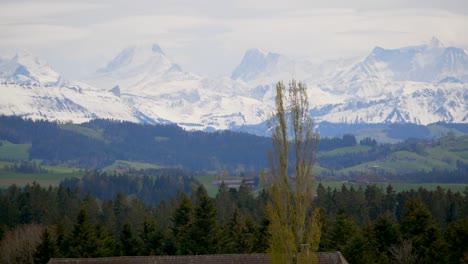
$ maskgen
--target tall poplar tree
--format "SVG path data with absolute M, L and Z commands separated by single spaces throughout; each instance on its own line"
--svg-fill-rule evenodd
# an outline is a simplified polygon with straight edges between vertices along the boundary
M 321 217 L 319 213 L 312 213 L 313 188 L 314 178 L 312 174 L 312 169 L 315 158 L 317 146 L 319 142 L 319 134 L 315 133 L 313 122 L 309 114 L 309 105 L 306 84 L 292 80 L 287 91 L 281 81 L 276 86 L 276 109 L 270 126 L 272 130 L 273 150 L 268 153 L 271 171 L 267 174 L 266 181 L 269 185 L 270 199 L 267 205 L 266 213 L 270 223 L 269 230 L 270 234 L 268 251 L 272 263 L 312 263 L 317 262 L 317 257 L 313 252 L 317 251 L 320 239 Z

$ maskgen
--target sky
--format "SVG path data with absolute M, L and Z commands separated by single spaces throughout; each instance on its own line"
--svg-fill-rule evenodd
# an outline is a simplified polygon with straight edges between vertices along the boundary
M 178 64 L 185 70 L 212 77 L 228 76 L 240 62 L 247 49 L 255 48 L 299 58 L 306 57 L 315 62 L 343 57 L 363 56 L 371 51 L 373 47 L 395 48 L 426 43 L 434 36 L 447 46 L 455 46 L 468 49 L 468 0 L 290 0 L 286 1 L 264 0 L 201 0 L 197 1 L 185 0 L 162 1 L 158 0 L 46 0 L 0 0 L 0 54 L 8 54 L 15 50 L 23 50 L 45 59 L 59 72 L 68 78 L 77 79 L 84 78 L 104 66 L 124 48 L 133 45 L 159 44 L 169 59 Z

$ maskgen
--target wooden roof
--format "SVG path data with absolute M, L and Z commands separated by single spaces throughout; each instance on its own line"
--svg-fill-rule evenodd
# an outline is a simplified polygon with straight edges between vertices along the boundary
M 53 258 L 47 263 L 52 264 L 91 264 L 95 263 L 110 264 L 270 264 L 270 262 L 267 254 L 219 254 L 217 255 L 169 256 L 136 256 L 96 258 Z M 349 264 L 339 252 L 318 252 L 318 264 Z

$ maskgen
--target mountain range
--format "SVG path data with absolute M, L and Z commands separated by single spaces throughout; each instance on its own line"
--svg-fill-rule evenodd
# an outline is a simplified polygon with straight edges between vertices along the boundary
M 320 122 L 357 124 L 408 123 L 425 125 L 436 122 L 459 123 L 468 123 L 468 53 L 461 48 L 446 46 L 434 38 L 429 42 L 423 45 L 393 49 L 376 47 L 365 57 L 340 59 L 316 64 L 306 58 L 293 58 L 280 54 L 254 49 L 248 50 L 230 77 L 210 78 L 184 71 L 180 65 L 173 63 L 157 44 L 129 47 L 123 50 L 103 68 L 97 70 L 93 76 L 79 82 L 66 80 L 43 60 L 25 52 L 19 52 L 13 58 L 0 58 L 0 114 L 21 116 L 27 118 L 79 123 L 98 118 L 112 119 L 146 123 L 175 123 L 188 130 L 213 130 L 226 129 L 254 131 L 265 127 L 265 123 L 273 109 L 276 83 L 280 81 L 288 82 L 293 78 L 307 83 L 312 116 L 320 126 Z

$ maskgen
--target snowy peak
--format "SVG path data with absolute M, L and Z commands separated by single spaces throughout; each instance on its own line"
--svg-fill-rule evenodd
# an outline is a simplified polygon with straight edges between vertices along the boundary
M 127 92 L 144 89 L 149 90 L 158 88 L 156 84 L 171 79 L 176 79 L 180 80 L 193 78 L 188 74 L 184 73 L 179 65 L 172 63 L 166 56 L 160 46 L 156 44 L 141 46 L 134 46 L 126 48 L 120 52 L 117 56 L 108 63 L 106 67 L 98 70 L 96 74 L 86 81 L 97 87 L 108 90 L 118 85 L 123 92 Z
M 240 64 L 236 68 L 231 75 L 231 79 L 236 80 L 242 80 L 247 81 L 251 80 L 256 77 L 256 75 L 264 70 L 266 66 L 266 60 L 267 54 L 259 49 L 250 49 L 246 51 L 244 56 Z
M 437 48 L 441 48 L 445 46 L 444 45 L 440 40 L 435 37 L 432 37 L 430 41 L 429 42 L 429 46 Z
M 57 84 L 61 81 L 61 76 L 54 70 L 49 66 L 45 60 L 36 57 L 26 52 L 18 52 L 13 58 L 9 59 L 5 59 L 0 62 L 0 78 L 8 82 L 23 83 L 31 83 L 43 85 L 48 85 Z
M 430 83 L 437 82 L 448 77 L 458 77 L 468 74 L 468 56 L 463 49 L 452 47 L 446 47 L 437 38 L 432 38 L 428 45 L 424 45 L 412 47 L 406 47 L 398 49 L 385 49 L 378 47 L 374 49 L 364 62 L 369 67 L 374 68 L 378 64 L 385 66 L 386 70 L 391 71 L 392 81 L 407 81 L 426 82 Z
M 158 44 L 153 44 L 148 46 L 136 46 L 128 47 L 121 51 L 114 59 L 110 61 L 106 67 L 98 70 L 98 73 L 121 73 L 130 71 L 134 71 L 142 68 L 146 68 L 150 67 L 154 70 L 158 68 L 166 68 L 171 65 L 171 64 Z
M 275 83 L 280 80 L 288 81 L 292 78 L 301 79 L 306 79 L 315 70 L 315 65 L 306 59 L 296 60 L 281 54 L 271 52 L 267 53 L 259 49 L 252 49 L 247 50 L 240 64 L 236 67 L 231 76 L 231 79 L 236 80 L 240 80 L 246 82 L 253 82 L 257 84 L 268 84 Z
M 326 80 L 321 86 L 328 90 L 336 93 L 354 95 L 358 97 L 378 96 L 383 94 L 395 92 L 391 90 L 382 89 L 390 83 L 403 82 L 437 83 L 444 82 L 468 82 L 468 55 L 463 49 L 452 47 L 447 47 L 434 37 L 428 44 L 406 47 L 395 49 L 387 49 L 380 47 L 375 47 L 366 58 L 350 67 L 342 69 L 334 75 Z
M 152 46 L 152 50 L 154 53 L 158 53 L 164 55 L 165 55 L 161 48 L 158 44 L 153 44 Z

